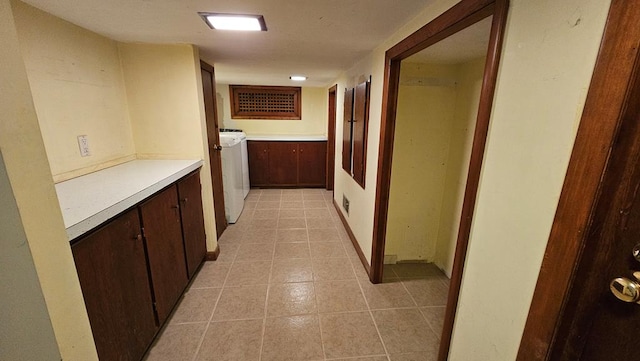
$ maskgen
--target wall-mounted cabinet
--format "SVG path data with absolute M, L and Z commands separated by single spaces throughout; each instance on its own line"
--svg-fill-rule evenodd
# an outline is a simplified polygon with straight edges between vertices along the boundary
M 354 88 L 345 90 L 343 126 L 343 138 L 342 167 L 363 189 L 365 186 L 367 139 L 370 99 L 370 81 L 366 81 L 359 84 Z
M 326 156 L 327 146 L 326 141 L 248 141 L 248 148 L 250 181 L 252 187 L 324 187 L 326 180 Z
M 105 360 L 140 360 L 156 334 L 168 317 L 194 273 L 205 258 L 206 249 L 199 177 L 199 170 L 177 181 L 73 242 L 72 250 L 99 357 Z

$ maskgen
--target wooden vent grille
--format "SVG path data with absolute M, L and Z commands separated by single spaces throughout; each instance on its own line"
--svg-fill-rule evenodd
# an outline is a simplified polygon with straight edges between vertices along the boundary
M 254 86 L 230 85 L 231 110 L 232 118 L 237 119 L 293 119 L 297 120 L 301 119 L 301 87 Z

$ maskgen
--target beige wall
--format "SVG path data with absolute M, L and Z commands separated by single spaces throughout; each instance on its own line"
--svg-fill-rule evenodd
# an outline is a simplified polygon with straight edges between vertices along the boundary
M 64 180 L 136 158 L 126 101 L 125 89 L 116 42 L 67 22 L 16 0 L 14 10 L 20 44 L 24 57 L 34 102 L 52 173 L 56 182 Z M 77 140 L 77 135 L 88 135 L 91 156 L 81 157 Z
M 389 203 L 385 252 L 386 256 L 395 255 L 398 261 L 419 260 L 433 262 L 435 257 L 447 170 L 449 166 L 448 157 L 453 127 L 457 91 L 456 86 L 457 67 L 453 65 L 434 65 L 402 62 L 401 81 L 399 89 Z M 429 78 L 434 80 L 432 85 L 416 85 L 410 81 L 417 78 Z
M 484 57 L 457 66 L 457 84 L 456 105 L 454 113 L 444 188 L 434 263 L 450 277 L 453 266 L 453 261 L 465 191 L 468 168 L 480 97 L 485 61 Z
M 451 360 L 467 360 L 469 354 L 478 360 L 511 360 L 515 359 L 543 257 L 595 61 L 610 1 L 589 0 L 566 1 L 514 1 L 510 12 L 486 152 L 478 196 L 451 351 Z M 488 328 L 477 326 L 490 324 L 496 326 Z M 519 285 L 514 293 L 513 284 Z
M 215 218 L 213 206 L 213 194 L 207 148 L 206 129 L 198 49 L 191 45 L 179 45 L 125 44 L 120 43 L 119 47 L 127 94 L 127 98 L 137 156 L 140 159 L 205 159 L 201 173 L 203 201 L 208 248 L 212 252 L 216 246 Z
M 0 203 L 3 207 L 0 219 L 0 273 L 0 291 L 2 295 L 0 299 L 0 338 L 2 342 L 0 349 L 0 360 L 60 360 L 60 354 L 32 257 L 14 196 L 0 151 Z
M 261 120 L 239 119 L 231 119 L 229 92 L 229 84 L 216 84 L 219 123 L 221 128 L 226 128 L 241 129 L 249 135 L 327 135 L 327 122 L 328 90 L 324 88 L 302 87 L 302 120 Z
M 484 57 L 459 64 L 439 65 L 402 62 L 395 133 L 394 147 L 385 250 L 385 255 L 396 255 L 398 261 L 410 261 L 417 260 L 433 262 L 450 277 L 466 180 L 484 67 Z M 415 79 L 428 80 L 428 84 L 416 85 Z
M 20 215 L 21 223 L 13 226 L 23 228 L 27 243 L 33 261 L 60 354 L 64 360 L 98 360 L 73 260 L 56 195 L 43 140 L 40 130 L 19 45 L 11 8 L 8 0 L 0 0 L 0 63 L 2 67 L 0 75 L 0 144 L 7 174 Z M 51 348 L 47 328 L 39 330 L 33 330 L 46 344 L 48 356 L 56 353 Z M 23 305 L 32 309 L 36 318 L 44 315 L 35 298 L 30 305 Z M 10 325 L 2 322 L 0 326 L 3 334 Z M 24 273 L 22 281 L 29 282 L 29 273 Z M 0 253 L 16 251 L 2 249 Z M 47 359 L 45 354 L 35 359 Z M 4 290 L 3 294 L 14 292 Z M 2 262 L 0 266 L 5 267 L 6 263 Z
M 547 241 L 559 195 L 593 68 L 607 13 L 609 2 L 596 0 L 538 1 L 512 0 L 490 128 L 460 299 L 450 355 L 452 361 L 487 360 L 498 361 L 515 359 Z M 335 199 L 341 201 L 343 193 L 351 200 L 351 210 L 347 220 L 367 258 L 370 260 L 380 128 L 384 52 L 457 2 L 453 0 L 442 0 L 431 4 L 370 54 L 337 79 L 339 92 L 338 99 L 342 99 L 344 86 L 353 84 L 359 76 L 373 74 L 368 142 L 366 189 L 362 189 L 340 169 L 340 161 L 336 162 Z M 337 125 L 342 122 L 342 104 L 339 100 Z M 336 153 L 341 155 L 342 143 L 337 142 Z M 337 139 L 341 139 L 342 129 L 338 126 Z M 513 284 L 519 285 L 514 292 Z

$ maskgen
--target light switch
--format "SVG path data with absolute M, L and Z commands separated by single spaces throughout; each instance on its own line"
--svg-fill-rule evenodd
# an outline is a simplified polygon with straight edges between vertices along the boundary
M 89 156 L 91 155 L 89 147 L 88 139 L 87 135 L 79 135 L 77 138 L 81 156 L 84 157 Z

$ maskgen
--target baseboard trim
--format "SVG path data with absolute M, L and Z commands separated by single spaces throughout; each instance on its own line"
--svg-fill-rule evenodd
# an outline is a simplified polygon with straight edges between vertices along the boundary
M 333 204 L 346 231 L 358 255 L 361 262 L 370 278 L 371 280 L 370 266 L 366 259 L 364 254 L 359 245 L 359 244 L 344 215 L 341 208 L 338 205 L 334 198 Z
M 205 256 L 206 261 L 213 261 L 217 260 L 220 254 L 220 249 L 219 245 L 216 245 L 216 247 L 214 251 L 212 252 L 207 252 L 206 257 Z

